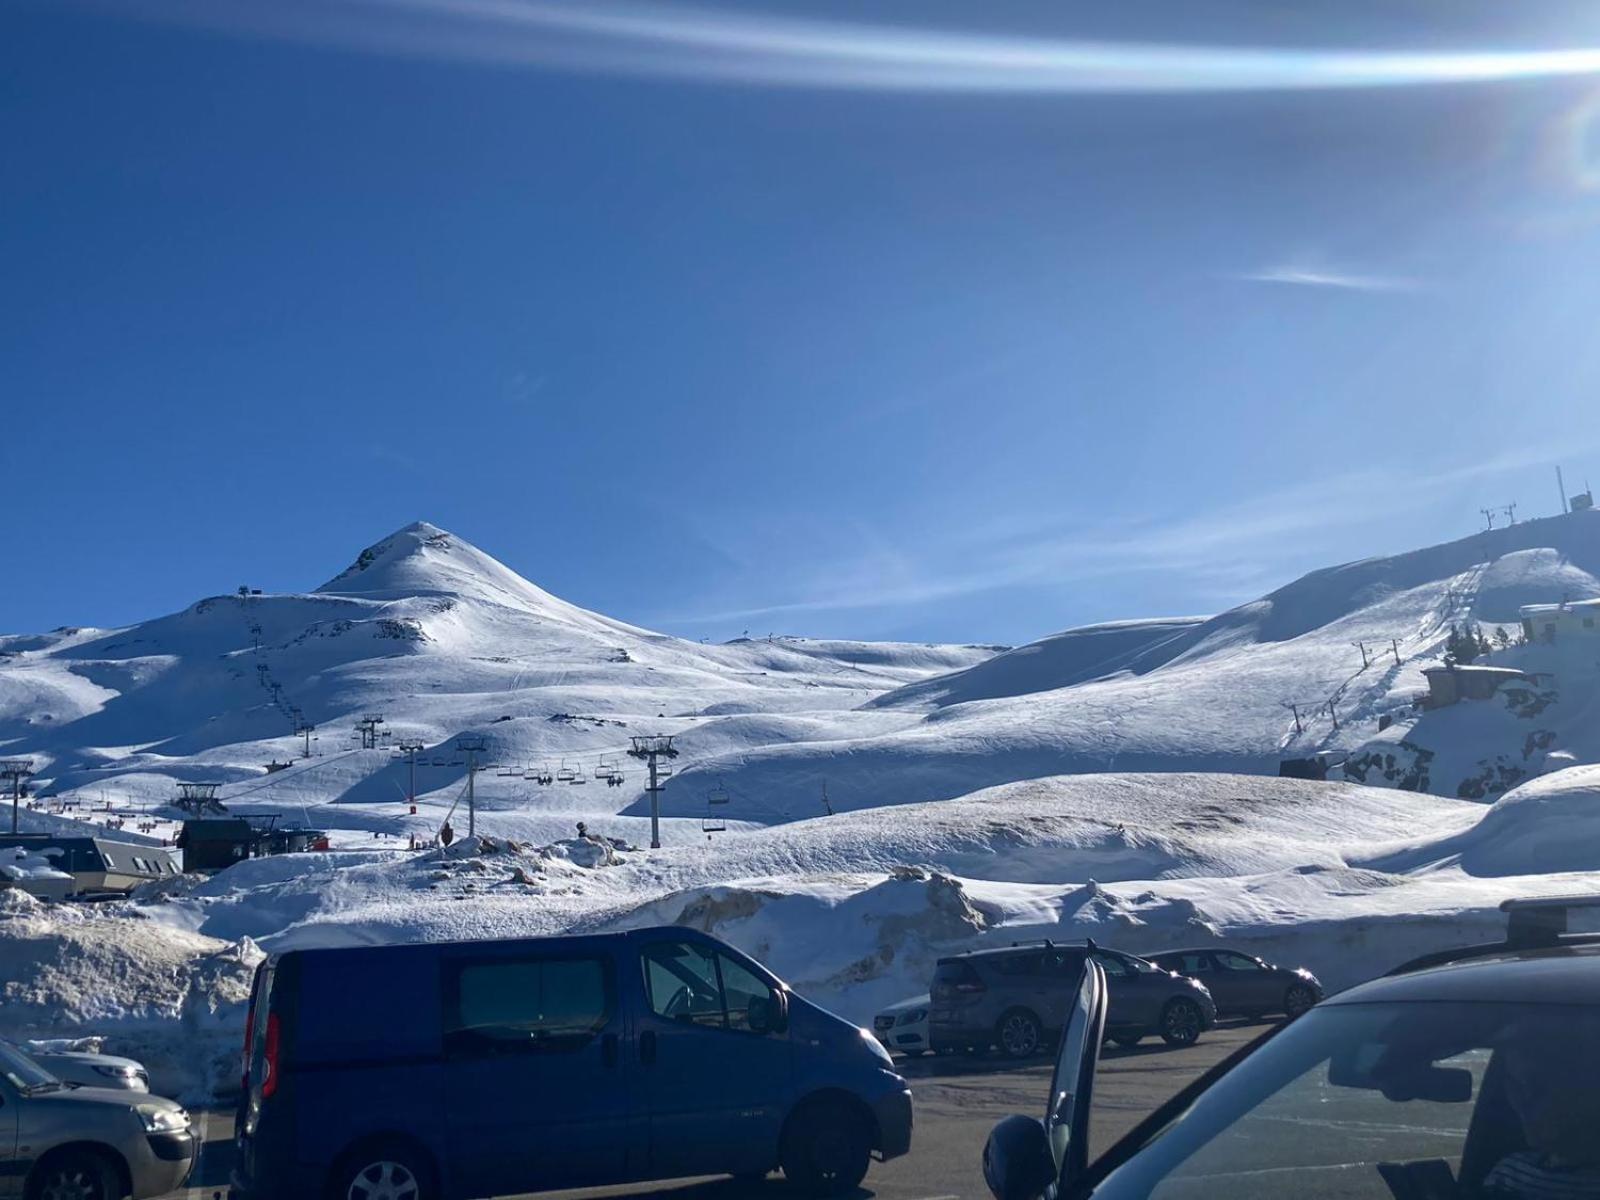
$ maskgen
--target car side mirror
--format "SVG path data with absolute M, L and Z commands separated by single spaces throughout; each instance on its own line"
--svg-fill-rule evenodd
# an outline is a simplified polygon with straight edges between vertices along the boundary
M 751 1031 L 760 1034 L 771 1034 L 782 1033 L 787 1027 L 787 1002 L 783 992 L 774 989 L 768 997 L 756 997 L 751 999 L 747 1008 L 747 1018 Z
M 1001 1120 L 992 1130 L 983 1152 L 983 1170 L 985 1181 L 996 1200 L 1037 1200 L 1055 1180 L 1056 1166 L 1044 1123 L 1034 1118 L 1014 1115 Z

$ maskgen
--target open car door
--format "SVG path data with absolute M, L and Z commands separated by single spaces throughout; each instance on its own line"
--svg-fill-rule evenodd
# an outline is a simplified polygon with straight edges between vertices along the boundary
M 1092 956 L 1085 956 L 1081 979 L 1061 1036 L 1044 1118 L 1008 1116 L 993 1129 L 984 1152 L 984 1177 L 996 1200 L 1048 1200 L 1060 1194 L 1085 1171 L 1093 1081 L 1105 1028 L 1108 989 L 1103 970 Z

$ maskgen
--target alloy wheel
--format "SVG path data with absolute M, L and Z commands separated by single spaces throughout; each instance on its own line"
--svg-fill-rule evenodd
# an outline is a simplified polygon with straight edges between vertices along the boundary
M 416 1177 L 405 1164 L 389 1160 L 380 1160 L 367 1166 L 353 1177 L 347 1191 L 347 1200 L 416 1200 L 420 1190 Z

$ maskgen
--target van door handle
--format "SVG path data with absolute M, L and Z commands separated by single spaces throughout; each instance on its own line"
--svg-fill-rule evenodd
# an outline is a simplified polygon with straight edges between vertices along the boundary
M 618 1057 L 618 1037 L 614 1034 L 605 1034 L 602 1040 L 602 1047 L 603 1065 L 608 1068 L 612 1068 L 617 1065 Z
M 640 1062 L 645 1065 L 652 1065 L 656 1062 L 657 1044 L 657 1036 L 655 1032 L 647 1030 L 640 1034 L 638 1046 Z

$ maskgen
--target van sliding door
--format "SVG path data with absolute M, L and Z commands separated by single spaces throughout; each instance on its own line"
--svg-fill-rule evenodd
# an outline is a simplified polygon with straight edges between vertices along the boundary
M 627 1108 L 628 1069 L 621 1051 L 622 1018 L 618 1001 L 615 964 L 608 946 L 587 953 L 568 944 L 547 954 L 477 951 L 470 957 L 445 957 L 443 968 L 447 1110 L 451 1165 L 458 1192 L 468 1195 L 494 1195 L 606 1183 L 627 1177 L 629 1156 L 624 1131 Z

